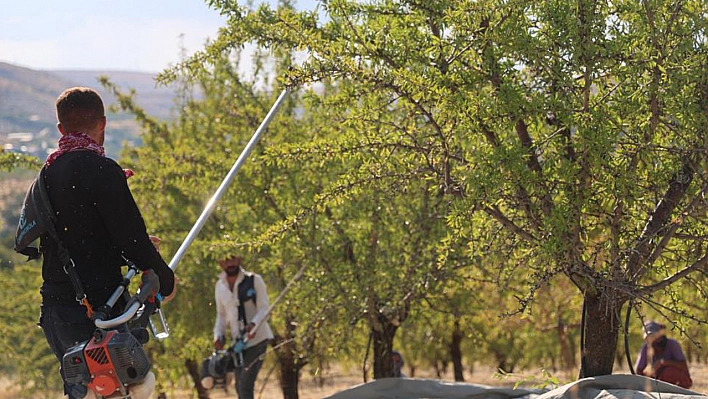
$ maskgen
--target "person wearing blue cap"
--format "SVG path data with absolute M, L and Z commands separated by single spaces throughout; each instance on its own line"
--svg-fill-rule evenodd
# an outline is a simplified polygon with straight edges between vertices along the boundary
M 666 330 L 665 326 L 654 321 L 648 321 L 643 325 L 644 335 L 644 343 L 640 351 L 635 367 L 637 374 L 645 376 L 666 382 L 686 388 L 690 388 L 693 385 L 685 356 L 679 342 L 666 336 Z

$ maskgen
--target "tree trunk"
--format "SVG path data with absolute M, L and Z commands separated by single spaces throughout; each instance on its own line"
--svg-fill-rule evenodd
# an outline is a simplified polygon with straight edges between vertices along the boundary
M 387 378 L 393 377 L 393 365 L 391 353 L 393 349 L 393 340 L 398 327 L 394 325 L 387 320 L 381 320 L 381 323 L 383 331 L 378 331 L 372 328 L 373 340 L 374 379 Z
M 689 364 L 692 363 L 697 360 L 695 355 L 694 354 L 693 345 L 687 345 L 685 350 L 686 354 L 686 359 Z
M 493 353 L 496 361 L 496 366 L 497 370 L 500 370 L 506 373 L 510 373 L 513 372 L 513 367 L 509 367 L 507 364 L 507 354 L 494 349 Z
M 202 386 L 201 381 L 200 370 L 198 362 L 192 359 L 185 359 L 185 365 L 189 374 L 193 381 L 195 390 L 196 390 L 198 399 L 210 399 L 209 391 Z
M 569 338 L 570 326 L 564 322 L 561 316 L 559 314 L 557 325 L 557 331 L 560 348 L 563 371 L 575 370 L 576 368 L 575 348 L 573 346 L 573 341 Z
M 284 399 L 299 399 L 299 377 L 301 368 L 297 363 L 294 351 L 294 341 L 291 341 L 280 346 L 277 352 L 277 356 L 280 372 L 279 377 L 280 385 Z M 284 340 L 276 338 L 276 345 L 277 345 Z
M 619 299 L 609 300 L 605 295 L 586 293 L 584 297 L 585 318 L 584 331 L 584 349 L 581 354 L 581 361 L 580 378 L 592 377 L 612 374 L 617 346 L 620 323 L 620 311 L 623 303 Z
M 450 348 L 451 356 L 453 364 L 455 381 L 462 382 L 464 381 L 461 347 L 461 342 L 463 336 L 460 329 L 460 325 L 459 318 L 455 318 L 454 327 L 452 334 Z

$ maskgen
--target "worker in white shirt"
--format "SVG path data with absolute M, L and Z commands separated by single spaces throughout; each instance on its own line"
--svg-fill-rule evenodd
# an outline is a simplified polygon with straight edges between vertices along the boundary
M 239 361 L 236 370 L 236 389 L 238 393 L 239 399 L 253 399 L 255 381 L 262 365 L 264 355 L 269 341 L 274 338 L 272 331 L 266 320 L 268 316 L 269 300 L 265 283 L 260 275 L 246 271 L 242 268 L 243 258 L 239 256 L 231 256 L 218 262 L 223 271 L 219 276 L 215 286 L 215 299 L 217 312 L 214 330 L 214 346 L 217 351 L 224 348 L 227 327 L 236 346 L 246 340 L 244 349 L 238 354 Z

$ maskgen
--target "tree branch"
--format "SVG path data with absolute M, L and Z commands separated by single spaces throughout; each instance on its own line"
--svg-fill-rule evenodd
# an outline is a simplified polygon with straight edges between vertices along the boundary
M 630 273 L 631 278 L 636 281 L 641 277 L 640 272 L 650 266 L 644 262 L 649 258 L 653 245 L 654 239 L 666 225 L 670 219 L 674 210 L 685 195 L 695 172 L 692 167 L 690 159 L 684 157 L 684 161 L 680 171 L 674 174 L 663 197 L 656 206 L 645 226 L 638 240 L 636 245 L 631 252 L 627 263 L 627 267 Z
M 646 264 L 650 265 L 654 263 L 662 253 L 669 241 L 674 237 L 676 232 L 682 223 L 682 219 L 678 222 L 672 223 L 665 229 L 665 232 L 661 240 L 657 245 L 652 253 L 647 259 Z M 701 190 L 701 192 L 695 196 L 691 203 L 687 205 L 681 215 L 686 215 L 699 203 L 703 200 L 703 195 L 708 187 L 708 183 L 706 183 Z
M 684 277 L 693 272 L 700 269 L 705 269 L 708 264 L 708 253 L 691 265 L 655 284 L 641 288 L 637 292 L 637 296 L 646 296 L 652 293 L 665 288 Z
M 527 241 L 532 242 L 536 241 L 536 238 L 531 234 L 527 232 L 520 227 L 515 224 L 509 219 L 496 207 L 485 206 L 484 211 L 502 224 L 506 228 L 520 237 Z

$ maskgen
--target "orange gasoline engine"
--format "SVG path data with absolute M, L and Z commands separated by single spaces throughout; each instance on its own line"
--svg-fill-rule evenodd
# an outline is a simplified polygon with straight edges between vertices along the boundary
M 97 328 L 93 338 L 89 341 L 78 344 L 68 350 L 63 359 L 63 368 L 65 376 L 67 382 L 86 385 L 100 395 L 106 397 L 127 395 L 127 387 L 143 380 L 151 368 L 151 364 L 139 340 L 131 332 L 105 331 Z
M 163 339 L 168 335 L 167 327 L 159 307 L 159 281 L 155 273 L 149 270 L 142 273 L 142 284 L 136 294 L 129 300 L 123 313 L 114 319 L 105 320 L 119 296 L 123 294 L 125 290 L 118 289 L 108 301 L 106 305 L 95 312 L 94 321 L 97 327 L 91 339 L 80 343 L 68 349 L 62 360 L 62 366 L 66 383 L 85 385 L 103 398 L 129 398 L 129 387 L 144 380 L 150 371 L 152 365 L 143 347 L 149 340 L 148 326 L 156 338 Z M 134 264 L 129 263 L 130 268 L 122 286 L 126 288 L 130 280 L 139 270 Z M 164 333 L 160 333 L 150 317 L 157 314 Z

